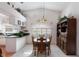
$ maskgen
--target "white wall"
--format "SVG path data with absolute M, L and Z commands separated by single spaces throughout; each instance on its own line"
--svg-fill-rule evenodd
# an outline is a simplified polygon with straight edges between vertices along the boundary
M 52 40 L 52 44 L 56 44 L 56 25 L 58 24 L 55 24 L 59 21 L 57 20 L 60 13 L 60 12 L 55 11 L 51 10 L 45 9 L 45 17 L 48 21 L 47 25 L 48 25 L 52 27 L 52 38 L 53 36 Z M 30 33 L 31 35 L 31 26 L 34 24 L 38 24 L 38 22 L 37 21 L 43 17 L 43 11 L 44 13 L 43 9 L 40 8 L 40 9 L 31 10 L 27 11 L 24 12 L 24 15 L 27 16 L 27 24 L 26 25 L 28 26 L 26 26 Z M 31 36 L 32 35 L 28 36 L 27 41 L 27 43 L 31 43 L 32 41 L 30 40 L 32 40 Z
M 79 6 L 78 8 L 79 4 L 78 2 L 74 2 L 76 3 L 72 3 L 62 12 L 61 17 L 65 15 L 69 17 L 71 16 L 75 16 L 77 19 L 77 36 L 76 40 L 77 44 L 77 54 L 79 57 Z

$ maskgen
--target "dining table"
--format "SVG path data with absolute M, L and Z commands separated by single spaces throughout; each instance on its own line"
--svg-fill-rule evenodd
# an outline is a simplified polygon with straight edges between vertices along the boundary
M 34 38 L 34 42 L 42 42 L 40 40 L 42 39 L 38 38 Z M 51 40 L 48 38 L 43 38 L 46 39 L 42 41 L 44 42 L 49 42 Z
M 38 45 L 37 49 L 37 53 L 41 53 L 46 52 L 46 43 L 50 41 L 50 39 L 49 38 L 45 38 L 41 37 L 42 38 L 34 38 L 34 43 L 35 41 Z

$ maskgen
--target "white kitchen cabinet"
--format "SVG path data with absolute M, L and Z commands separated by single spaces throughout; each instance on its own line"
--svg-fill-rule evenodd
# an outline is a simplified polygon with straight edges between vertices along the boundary
M 22 20 L 17 20 L 17 23 L 16 24 L 20 26 L 25 26 L 26 24 L 25 25 L 26 21 L 27 20 L 23 20 L 21 19 Z
M 6 43 L 6 42 L 5 38 L 1 35 L 0 36 L 0 45 L 5 45 Z
M 6 26 L 5 29 L 5 33 L 16 33 L 20 31 L 20 27 L 18 26 Z
M 8 33 L 16 33 L 20 31 L 20 26 L 8 24 L 4 24 L 2 25 L 1 25 L 0 29 L 0 33 L 5 33 L 3 34 Z
M 1 5 L 0 9 L 1 11 L 0 12 L 3 14 L 5 14 L 3 15 L 0 14 L 1 17 L 0 18 L 3 17 L 5 17 L 5 19 L 7 18 L 9 20 L 3 20 L 4 21 L 0 23 L 8 23 L 14 25 L 18 25 L 18 20 L 23 21 L 24 21 L 25 23 L 26 19 L 23 15 L 18 12 L 13 8 L 7 4 L 5 3 L 0 3 L 1 4 L 0 7 Z M 6 15 L 8 15 L 8 17 L 6 16 L 7 17 L 3 16 Z
M 16 39 L 16 51 L 17 51 L 22 48 L 26 45 L 26 35 L 25 37 L 17 38 Z
M 19 38 L 17 37 L 12 38 L 14 37 L 6 37 L 6 51 L 9 52 L 16 52 L 22 48 L 26 45 L 26 36 L 22 37 Z
M 9 52 L 16 52 L 16 39 L 15 38 L 7 37 L 6 38 L 6 51 Z
M 15 17 L 14 20 L 10 20 L 10 24 L 21 26 L 25 26 L 26 19 L 24 18 Z
M 21 26 L 26 27 L 26 21 L 24 22 L 23 20 L 21 23 Z
M 1 13 L 0 14 L 0 25 L 3 24 L 9 23 L 9 16 L 5 15 Z

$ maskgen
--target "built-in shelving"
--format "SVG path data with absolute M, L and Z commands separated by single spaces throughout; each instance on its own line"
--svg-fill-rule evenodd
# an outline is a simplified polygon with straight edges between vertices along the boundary
M 67 19 L 64 20 L 66 21 L 62 20 L 61 22 L 58 22 L 57 27 L 57 44 L 62 51 L 66 54 L 71 55 L 75 55 L 76 53 L 76 18 L 74 18 L 73 16 Z

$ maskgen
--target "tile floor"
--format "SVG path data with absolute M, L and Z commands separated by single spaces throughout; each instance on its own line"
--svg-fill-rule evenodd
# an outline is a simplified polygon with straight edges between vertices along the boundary
M 7 52 L 6 50 L 6 46 L 4 45 L 0 45 L 0 49 L 2 50 L 2 56 L 4 57 L 8 57 L 12 56 L 15 52 Z
M 32 45 L 25 45 L 27 46 L 23 46 L 25 47 L 21 49 L 16 53 L 11 57 L 37 57 L 33 55 L 33 52 Z M 49 56 L 46 57 L 67 57 L 67 55 L 66 55 L 55 45 L 51 45 L 51 55 Z M 38 56 L 41 57 L 45 57 L 45 55 L 40 56 L 42 55 Z

